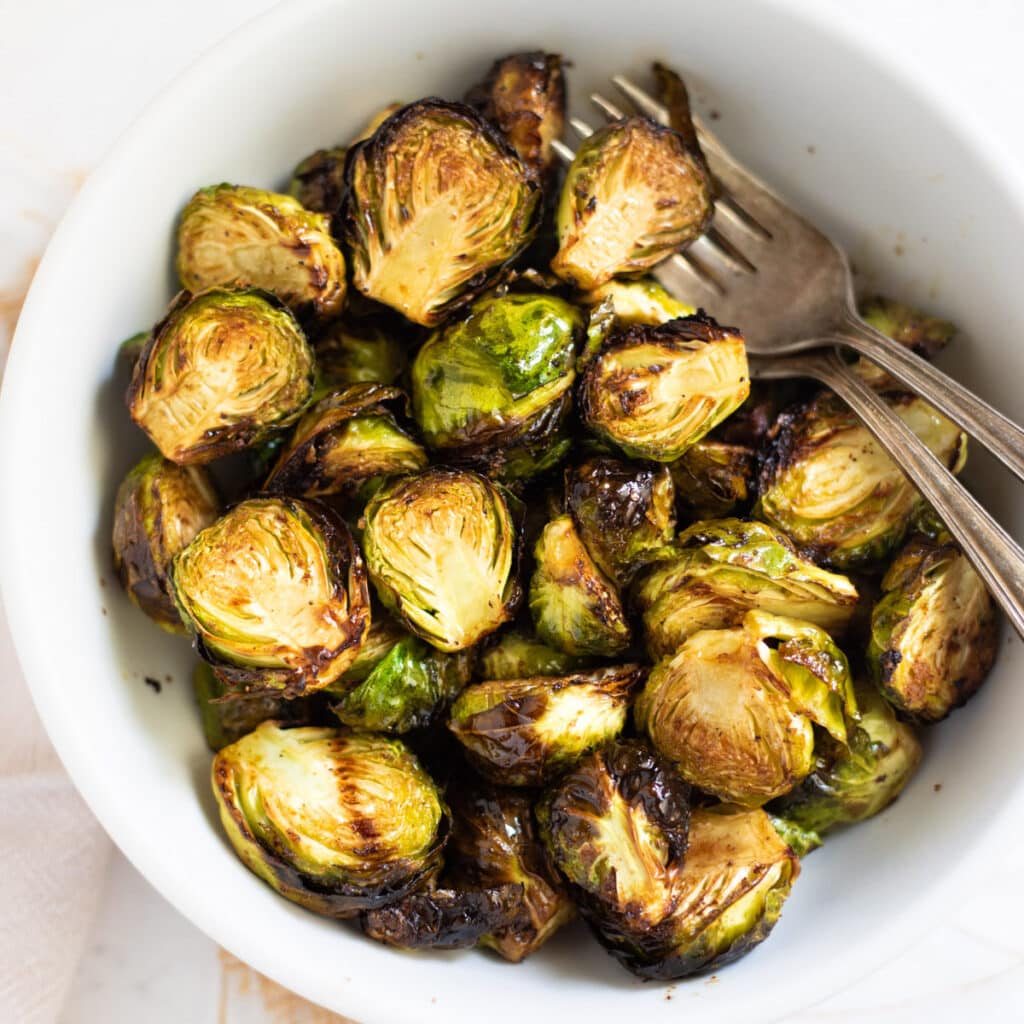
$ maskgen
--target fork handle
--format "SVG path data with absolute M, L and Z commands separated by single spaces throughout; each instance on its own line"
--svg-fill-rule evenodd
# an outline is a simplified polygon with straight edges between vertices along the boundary
M 795 359 L 773 358 L 758 375 L 767 376 L 812 376 L 832 389 L 846 402 L 935 509 L 1019 634 L 1024 638 L 1024 552 L 933 453 L 875 392 L 850 370 L 835 348 L 827 352 Z
M 1024 429 L 924 359 L 877 331 L 851 312 L 837 330 L 835 338 L 877 364 L 942 412 L 988 449 L 1019 479 L 1024 480 Z

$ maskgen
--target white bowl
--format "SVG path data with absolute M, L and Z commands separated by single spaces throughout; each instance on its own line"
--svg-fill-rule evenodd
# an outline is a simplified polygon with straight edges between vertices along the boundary
M 665 1021 L 699 1009 L 702 1021 L 766 1021 L 829 994 L 886 959 L 962 898 L 971 871 L 995 871 L 1000 846 L 1020 838 L 1024 656 L 1020 643 L 1008 646 L 980 696 L 929 735 L 926 764 L 896 807 L 834 840 L 808 860 L 775 934 L 758 951 L 717 975 L 669 987 L 635 982 L 576 927 L 519 968 L 480 954 L 402 955 L 286 903 L 241 866 L 221 835 L 208 785 L 209 761 L 192 704 L 189 645 L 162 634 L 127 603 L 108 570 L 111 505 L 117 483 L 144 446 L 111 379 L 117 342 L 157 318 L 172 291 L 172 235 L 177 213 L 196 186 L 221 181 L 279 185 L 299 156 L 349 135 L 385 102 L 435 93 L 457 97 L 497 54 L 534 46 L 560 51 L 574 62 L 570 86 L 580 113 L 587 90 L 617 68 L 641 70 L 655 57 L 686 70 L 700 109 L 722 112 L 716 127 L 736 151 L 842 242 L 872 284 L 952 317 L 968 331 L 946 364 L 1017 419 L 1024 419 L 1017 342 L 1024 333 L 1016 259 L 1024 227 L 1024 184 L 1015 168 L 1000 166 L 963 115 L 939 109 L 899 67 L 898 57 L 848 37 L 796 4 L 710 0 L 570 4 L 377 0 L 373 4 L 296 2 L 277 8 L 210 52 L 153 104 L 86 185 L 46 253 L 21 318 L 0 403 L 0 551 L 4 599 L 22 664 L 53 742 L 97 817 L 130 859 L 173 904 L 227 949 L 300 994 L 365 1023 L 539 1019 Z M 1024 514 L 989 461 L 976 456 L 972 480 L 993 511 L 1020 535 Z M 147 675 L 166 683 L 159 696 L 143 683 Z

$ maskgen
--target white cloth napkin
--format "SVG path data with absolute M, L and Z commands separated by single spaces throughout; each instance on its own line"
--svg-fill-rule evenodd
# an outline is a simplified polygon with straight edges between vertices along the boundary
M 7 1024 L 53 1024 L 61 1012 L 70 984 L 92 926 L 103 887 L 111 844 L 75 789 L 48 740 L 34 708 L 16 658 L 3 611 L 0 606 L 0 1022 Z M 69 677 L 69 685 L 82 682 Z

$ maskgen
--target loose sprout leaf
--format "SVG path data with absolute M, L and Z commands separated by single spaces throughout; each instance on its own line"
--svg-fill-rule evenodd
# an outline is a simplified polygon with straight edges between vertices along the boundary
M 133 421 L 144 430 L 166 458 L 181 464 L 202 463 L 269 440 L 277 431 L 294 423 L 313 396 L 314 357 L 295 318 L 261 292 L 214 290 L 195 296 L 183 292 L 175 299 L 162 323 L 158 324 L 137 361 L 126 398 Z
M 431 98 L 403 107 L 390 117 L 351 156 L 348 171 L 347 237 L 353 259 L 353 283 L 360 292 L 395 309 L 414 322 L 433 327 L 483 289 L 494 272 L 524 249 L 537 229 L 540 192 L 520 159 L 493 127 L 469 107 Z
M 656 326 L 675 319 L 691 316 L 697 312 L 696 308 L 672 296 L 655 280 L 647 278 L 636 280 L 613 279 L 581 295 L 580 300 L 584 305 L 594 307 L 610 301 L 617 325 L 625 327 L 636 325 Z

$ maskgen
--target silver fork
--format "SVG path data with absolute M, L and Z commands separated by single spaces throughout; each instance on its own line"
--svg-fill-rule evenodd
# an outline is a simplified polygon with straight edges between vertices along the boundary
M 839 247 L 793 210 L 728 153 L 707 127 L 694 117 L 697 134 L 718 190 L 711 229 L 684 253 L 664 262 L 655 273 L 666 287 L 712 309 L 718 321 L 742 327 L 750 354 L 770 356 L 793 354 L 830 343 L 840 343 L 869 358 L 936 407 L 996 455 L 1019 478 L 1024 481 L 1024 429 L 925 360 L 864 322 L 856 312 L 850 265 Z M 661 124 L 669 124 L 668 110 L 628 78 L 613 75 L 612 82 L 645 115 Z M 590 99 L 611 119 L 627 116 L 615 103 L 595 92 Z M 579 118 L 569 119 L 575 130 L 585 137 L 593 130 Z
M 834 347 L 822 349 L 822 340 L 797 345 L 790 356 L 775 348 L 765 355 L 756 354 L 764 349 L 751 349 L 751 374 L 763 378 L 811 377 L 833 389 L 853 410 L 938 513 L 1019 634 L 1024 638 L 1024 552 L 890 407 L 848 367 Z M 685 273 L 703 282 L 710 293 L 707 304 L 718 317 L 725 297 L 715 277 L 706 280 L 704 263 L 690 251 L 684 256 L 673 257 L 675 279 L 663 269 L 659 275 L 670 290 L 680 291 L 678 274 Z M 738 222 L 748 223 L 747 196 L 746 192 L 724 194 L 716 205 L 716 218 L 723 208 L 730 209 Z M 574 153 L 561 141 L 555 147 L 561 158 L 570 163 Z M 756 323 L 762 314 L 753 302 L 744 314 L 750 323 Z M 612 117 L 624 115 L 603 97 L 598 104 Z M 587 124 L 571 118 L 574 127 L 583 137 L 592 133 Z M 747 334 L 745 322 L 731 312 L 727 317 Z M 845 271 L 843 256 L 826 240 L 827 245 L 836 253 Z M 721 243 L 713 236 L 710 243 L 721 248 Z M 773 197 L 784 214 L 787 209 Z M 724 253 L 732 243 L 726 239 Z

